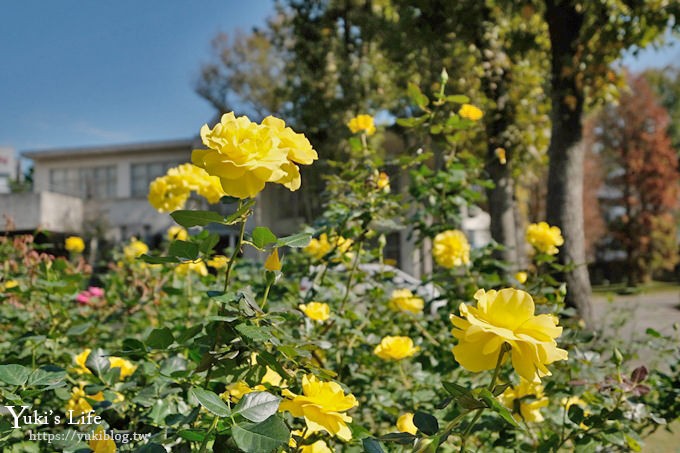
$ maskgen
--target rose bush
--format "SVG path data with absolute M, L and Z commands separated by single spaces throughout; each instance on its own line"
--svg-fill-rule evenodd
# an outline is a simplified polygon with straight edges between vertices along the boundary
M 85 244 L 70 240 L 62 257 L 46 253 L 28 236 L 0 236 L 0 392 L 4 405 L 25 406 L 51 415 L 47 424 L 28 422 L 16 430 L 6 414 L 0 420 L 0 445 L 4 451 L 102 451 L 179 452 L 478 451 L 639 450 L 644 435 L 678 416 L 678 371 L 631 365 L 635 351 L 582 329 L 574 313 L 562 305 L 566 287 L 556 278 L 562 270 L 555 257 L 562 239 L 555 227 L 540 224 L 526 234 L 535 251 L 530 267 L 511 277 L 508 265 L 495 259 L 496 244 L 472 249 L 460 225 L 464 209 L 479 200 L 479 187 L 487 186 L 480 157 L 452 148 L 457 132 L 473 133 L 483 113 L 464 96 L 447 96 L 442 90 L 431 103 L 414 85 L 409 91 L 421 115 L 398 120 L 408 133 L 431 148 L 385 161 L 375 149 L 381 136 L 371 117 L 363 114 L 349 121 L 347 159 L 327 181 L 328 197 L 323 216 L 303 233 L 280 238 L 264 226 L 250 225 L 257 194 L 273 182 L 294 190 L 300 187 L 299 165 L 312 165 L 317 156 L 308 140 L 271 116 L 260 124 L 227 113 L 215 127 L 204 126 L 200 134 L 207 149 L 194 151 L 193 160 L 151 183 L 149 201 L 159 210 L 168 211 L 177 224 L 158 251 L 136 238 L 123 245 L 96 275 L 82 255 Z M 407 227 L 417 244 L 431 245 L 435 267 L 418 286 L 405 283 L 385 258 L 388 238 Z M 47 445 L 28 440 L 26 431 L 49 433 L 109 431 L 149 435 L 129 443 L 81 440 L 74 434 Z M 222 205 L 222 212 L 181 209 L 192 191 Z M 212 223 L 237 229 L 237 245 L 227 250 L 216 248 L 220 238 L 207 227 Z M 67 416 L 69 412 L 102 416 L 97 427 L 56 423 L 53 415 Z M 650 330 L 649 338 L 672 364 L 678 341 Z M 385 171 L 396 167 L 409 182 L 398 187 Z M 444 154 L 435 166 L 432 153 Z M 258 259 L 245 259 L 246 249 Z

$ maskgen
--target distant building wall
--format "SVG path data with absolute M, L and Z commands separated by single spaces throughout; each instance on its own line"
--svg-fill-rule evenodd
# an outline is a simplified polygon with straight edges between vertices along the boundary
M 20 193 L 0 195 L 0 216 L 3 222 L 9 221 L 13 229 L 20 231 L 28 231 L 40 229 L 58 233 L 77 233 L 81 231 L 83 223 L 83 203 L 80 199 L 65 195 L 46 192 L 39 193 Z

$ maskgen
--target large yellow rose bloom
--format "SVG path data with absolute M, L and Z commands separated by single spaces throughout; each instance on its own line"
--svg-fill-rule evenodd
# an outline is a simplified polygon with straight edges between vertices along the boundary
M 77 236 L 68 236 L 65 241 L 65 246 L 66 250 L 72 253 L 83 253 L 85 246 L 84 242 L 82 238 Z
M 513 411 L 513 416 L 519 421 L 523 420 L 529 422 L 540 422 L 544 420 L 542 415 L 540 409 L 547 406 L 549 402 L 548 398 L 544 396 L 542 385 L 521 379 L 519 385 L 507 388 L 500 396 L 501 403 Z M 518 408 L 520 413 L 514 412 Z M 517 400 L 518 404 L 514 404 Z
M 303 134 L 298 134 L 286 127 L 283 121 L 273 117 L 266 118 L 261 125 L 253 122 L 244 116 L 236 117 L 232 111 L 223 115 L 220 122 L 212 130 L 207 124 L 202 127 L 200 132 L 203 143 L 208 149 L 192 151 L 192 162 L 207 171 L 210 175 L 218 177 L 225 193 L 236 198 L 252 198 L 262 190 L 267 182 L 280 183 L 292 191 L 300 188 L 300 177 L 298 164 L 309 165 L 319 157 Z
M 412 292 L 408 289 L 397 289 L 392 292 L 390 301 L 390 305 L 395 309 L 401 311 L 415 313 L 420 313 L 424 307 L 424 301 L 421 297 L 414 296 Z
M 541 222 L 528 225 L 526 236 L 527 242 L 540 252 L 552 255 L 556 255 L 559 251 L 556 247 L 563 245 L 564 241 L 559 228 L 560 227 L 552 226 L 545 222 Z
M 337 383 L 320 381 L 313 375 L 308 375 L 302 378 L 303 395 L 297 395 L 287 390 L 283 390 L 282 394 L 286 397 L 279 406 L 279 411 L 288 411 L 295 417 L 304 417 L 308 433 L 324 431 L 341 439 L 347 441 L 352 437 L 351 431 L 347 424 L 353 419 L 343 413 L 358 405 L 356 398 L 351 394 L 345 394 L 341 386 Z
M 540 382 L 540 378 L 551 374 L 546 365 L 561 360 L 567 360 L 567 351 L 558 348 L 555 339 L 561 335 L 562 327 L 557 327 L 558 319 L 554 316 L 545 314 L 534 315 L 535 306 L 532 297 L 526 292 L 511 288 L 487 291 L 480 289 L 474 296 L 477 301 L 477 308 L 462 303 L 459 308 L 462 318 L 451 314 L 451 320 L 454 326 L 452 333 L 459 343 L 453 348 L 453 354 L 460 365 L 469 370 L 476 372 L 495 368 L 498 357 L 503 343 L 508 343 L 511 348 L 510 353 L 513 367 L 521 377 L 531 382 Z
M 384 360 L 400 360 L 412 356 L 419 351 L 419 348 L 414 346 L 414 344 L 411 338 L 403 336 L 386 336 L 381 341 L 374 349 L 374 354 Z
M 458 230 L 449 230 L 436 235 L 433 242 L 433 255 L 437 264 L 447 269 L 468 264 L 469 262 L 470 245 L 464 233 Z

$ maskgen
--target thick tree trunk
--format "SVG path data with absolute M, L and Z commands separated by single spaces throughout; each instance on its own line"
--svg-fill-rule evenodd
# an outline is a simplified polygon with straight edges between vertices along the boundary
M 565 240 L 559 255 L 560 262 L 573 265 L 572 270 L 564 274 L 567 284 L 567 305 L 575 307 L 587 324 L 592 324 L 592 308 L 590 298 L 591 289 L 585 253 L 585 244 L 583 214 L 583 169 L 585 149 L 581 143 L 582 133 L 581 116 L 583 109 L 583 86 L 577 82 L 578 69 L 575 57 L 583 18 L 577 11 L 573 1 L 546 0 L 546 19 L 548 23 L 551 42 L 552 88 L 551 96 L 552 110 L 552 134 L 548 152 L 550 161 L 549 168 L 547 204 L 547 221 L 551 224 L 560 227 Z
M 487 171 L 494 183 L 494 187 L 487 190 L 490 219 L 490 231 L 493 239 L 505 247 L 500 257 L 511 265 L 510 271 L 516 270 L 519 263 L 519 251 L 517 245 L 517 238 L 515 217 L 514 182 L 507 165 L 501 165 L 493 150 L 489 154 L 490 162 L 487 166 Z

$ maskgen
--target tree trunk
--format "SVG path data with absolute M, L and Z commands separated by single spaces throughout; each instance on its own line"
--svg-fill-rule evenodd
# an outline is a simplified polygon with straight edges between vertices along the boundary
M 572 270 L 565 273 L 567 288 L 566 304 L 575 308 L 587 324 L 592 324 L 592 308 L 590 298 L 591 289 L 585 253 L 585 244 L 583 214 L 583 176 L 585 147 L 581 144 L 582 132 L 581 118 L 584 97 L 582 84 L 577 83 L 578 70 L 576 55 L 578 42 L 583 20 L 583 15 L 577 12 L 574 2 L 566 1 L 546 0 L 546 18 L 549 28 L 551 43 L 551 73 L 552 134 L 548 152 L 550 161 L 549 168 L 547 204 L 547 222 L 561 228 L 565 241 L 558 256 L 562 264 L 572 264 Z
M 493 239 L 505 247 L 500 258 L 509 263 L 511 271 L 516 269 L 519 264 L 515 216 L 514 183 L 507 165 L 501 165 L 495 155 L 494 149 L 487 154 L 490 162 L 487 166 L 487 171 L 495 186 L 487 190 L 487 194 L 490 218 L 490 232 Z

